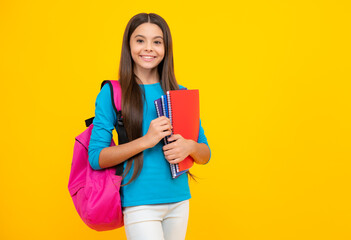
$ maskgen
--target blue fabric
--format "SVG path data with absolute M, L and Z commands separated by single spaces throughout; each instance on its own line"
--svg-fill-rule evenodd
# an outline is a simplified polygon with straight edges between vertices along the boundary
M 144 150 L 143 155 L 143 167 L 139 176 L 131 183 L 121 188 L 121 201 L 123 207 L 150 204 L 155 204 L 176 202 L 186 200 L 191 198 L 187 174 L 183 174 L 176 179 L 172 179 L 171 175 L 170 166 L 164 155 L 162 148 L 164 145 L 163 139 L 152 148 Z M 117 121 L 117 117 L 112 106 L 110 88 L 109 84 L 105 84 L 97 96 L 95 104 L 95 117 L 93 121 L 94 127 L 93 127 L 88 151 L 90 164 L 93 169 L 97 170 L 101 169 L 99 165 L 99 156 L 102 149 L 110 146 L 111 140 L 113 136 L 112 132 Z M 144 136 L 147 132 L 151 121 L 157 117 L 154 101 L 164 94 L 163 90 L 160 83 L 154 83 L 156 84 L 140 85 L 145 90 L 146 101 L 144 101 L 142 129 Z M 209 146 L 200 121 L 200 125 L 198 143 L 204 143 Z M 121 184 L 126 184 L 131 177 L 133 172 L 134 163 L 131 169 Z M 125 160 L 124 168 L 127 162 Z

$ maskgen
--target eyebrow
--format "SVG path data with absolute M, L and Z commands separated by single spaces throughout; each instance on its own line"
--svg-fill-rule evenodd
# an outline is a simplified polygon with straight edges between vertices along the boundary
M 145 36 L 141 35 L 136 35 L 135 38 L 137 37 L 141 37 L 145 38 Z M 159 38 L 164 39 L 160 36 L 155 36 L 154 39 L 157 38 Z

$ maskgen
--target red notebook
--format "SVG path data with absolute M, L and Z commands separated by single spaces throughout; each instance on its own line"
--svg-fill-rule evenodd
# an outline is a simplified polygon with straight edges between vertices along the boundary
M 188 139 L 193 139 L 196 143 L 198 139 L 199 129 L 199 123 L 200 119 L 199 112 L 199 89 L 194 89 L 192 90 L 173 90 L 167 91 L 168 108 L 169 116 L 171 123 L 173 127 L 172 132 L 174 134 L 180 134 L 183 138 Z M 193 166 L 194 162 L 193 158 L 189 155 L 181 162 L 177 164 L 177 172 L 183 171 L 189 169 Z

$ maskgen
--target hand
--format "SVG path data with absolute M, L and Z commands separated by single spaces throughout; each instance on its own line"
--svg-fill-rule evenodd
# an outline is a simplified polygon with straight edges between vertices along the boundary
M 191 153 L 192 149 L 192 140 L 188 140 L 183 138 L 180 134 L 175 134 L 168 138 L 168 142 L 173 141 L 175 142 L 173 142 L 168 144 L 163 147 L 164 154 L 166 159 L 172 164 L 178 163 L 184 160 Z
M 155 146 L 160 140 L 166 136 L 167 136 L 171 135 L 171 131 L 172 127 L 170 121 L 170 119 L 164 116 L 161 116 L 151 121 L 148 131 L 145 135 L 144 137 L 147 148 L 151 148 Z

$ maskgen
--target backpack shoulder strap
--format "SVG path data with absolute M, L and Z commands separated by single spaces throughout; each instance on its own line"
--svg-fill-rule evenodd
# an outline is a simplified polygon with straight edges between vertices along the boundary
M 101 88 L 99 89 L 103 89 L 102 88 L 106 83 L 110 85 L 111 95 L 113 106 L 114 109 L 116 113 L 121 110 L 121 96 L 122 94 L 121 89 L 120 82 L 116 80 L 104 80 L 101 84 Z
M 123 119 L 121 108 L 122 94 L 120 83 L 119 81 L 115 80 L 104 80 L 101 85 L 101 89 L 105 84 L 110 84 L 111 97 L 113 108 L 115 111 L 117 118 L 117 125 L 120 129 L 119 131 L 117 127 L 116 128 L 116 129 L 121 136 L 120 143 L 124 143 L 127 142 L 126 132 L 124 128 Z
M 116 80 L 104 80 L 101 84 L 100 91 L 102 88 L 106 83 L 110 85 L 111 97 L 113 108 L 114 109 L 117 116 L 118 121 L 121 122 L 118 120 L 122 119 L 121 110 L 121 91 L 120 82 Z M 93 123 L 93 119 L 96 117 L 92 117 L 90 118 L 85 120 L 86 127 L 88 127 Z
M 122 144 L 128 142 L 128 138 L 126 132 L 123 122 L 123 118 L 121 110 L 121 105 L 122 93 L 120 83 L 118 80 L 104 80 L 101 84 L 101 89 L 105 84 L 109 84 L 111 92 L 112 104 L 117 116 L 117 121 L 116 130 L 118 133 L 118 140 L 119 144 Z M 122 176 L 123 172 L 123 162 L 116 166 L 116 175 Z

